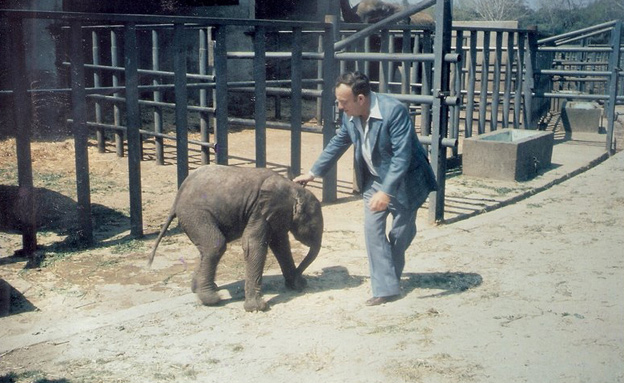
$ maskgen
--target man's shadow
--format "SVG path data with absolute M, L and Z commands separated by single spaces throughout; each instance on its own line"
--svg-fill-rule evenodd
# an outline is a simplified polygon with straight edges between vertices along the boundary
M 420 297 L 422 299 L 427 298 L 438 297 L 461 293 L 470 289 L 477 287 L 482 284 L 482 276 L 476 273 L 454 272 L 435 272 L 431 273 L 407 273 L 403 275 L 402 286 L 406 295 L 417 289 L 421 289 L 436 290 L 437 292 L 424 296 Z
M 301 292 L 289 290 L 285 287 L 284 279 L 281 274 L 263 276 L 262 293 L 271 295 L 276 294 L 267 302 L 271 305 L 284 304 L 301 295 L 332 290 L 340 290 L 359 286 L 370 277 L 351 275 L 345 266 L 335 266 L 322 269 L 321 275 L 304 275 L 309 285 Z M 482 277 L 475 273 L 453 272 L 446 272 L 442 273 L 407 273 L 403 275 L 401 285 L 406 296 L 417 289 L 440 290 L 434 293 L 419 298 L 429 298 L 461 293 L 482 284 Z M 220 288 L 228 291 L 231 298 L 222 300 L 221 304 L 225 305 L 232 302 L 244 300 L 244 282 L 242 280 L 220 286 Z

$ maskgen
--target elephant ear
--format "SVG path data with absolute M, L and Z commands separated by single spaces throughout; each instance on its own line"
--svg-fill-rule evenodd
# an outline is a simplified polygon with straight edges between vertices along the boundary
M 289 231 L 292 224 L 293 212 L 296 200 L 294 190 L 295 183 L 277 175 L 268 178 L 264 181 L 260 189 L 259 198 L 259 205 L 261 214 L 270 225 L 273 230 L 282 231 Z

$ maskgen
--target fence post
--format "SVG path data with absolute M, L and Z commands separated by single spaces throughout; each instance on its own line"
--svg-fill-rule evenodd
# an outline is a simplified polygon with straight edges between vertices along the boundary
M 208 75 L 208 35 L 210 32 L 209 28 L 203 27 L 199 29 L 199 73 L 202 75 Z M 210 120 L 208 114 L 204 111 L 200 111 L 200 128 L 201 142 L 207 143 L 209 140 Z M 208 90 L 202 87 L 199 91 L 200 106 L 205 109 L 208 105 Z M 201 146 L 201 163 L 204 165 L 210 163 L 210 157 L 209 148 L 205 146 Z
M 152 40 L 152 68 L 155 72 L 160 70 L 159 47 L 159 35 L 157 29 L 153 29 L 151 32 Z M 154 132 L 158 134 L 163 134 L 163 120 L 162 107 L 156 105 L 153 113 L 154 123 Z M 155 138 L 155 145 L 156 163 L 160 165 L 164 165 L 164 147 L 163 138 L 157 135 Z M 162 99 L 161 91 L 157 89 L 153 91 L 153 99 L 156 103 L 160 103 Z M 160 85 L 160 80 L 156 77 L 152 81 L 153 85 Z
M 524 80 L 523 74 L 524 72 L 524 64 L 525 46 L 526 32 L 518 32 L 517 59 L 517 64 L 515 76 L 515 83 L 516 85 L 514 99 L 514 124 L 513 128 L 519 128 L 522 109 L 522 95 Z
M 431 95 L 432 85 L 432 64 L 429 60 L 422 63 L 421 67 L 423 72 L 421 77 L 422 83 L 420 91 L 421 95 Z M 431 104 L 421 104 L 421 131 L 423 136 L 427 136 L 431 135 Z M 423 37 L 422 42 L 423 46 L 422 53 L 432 53 L 433 51 L 431 35 L 431 31 L 427 30 L 423 32 Z
M 456 30 L 455 45 L 455 52 L 462 57 L 462 60 L 454 64 L 454 75 L 453 92 L 460 100 L 458 104 L 452 107 L 452 119 L 450 137 L 457 139 L 459 138 L 459 129 L 462 105 L 462 92 L 464 81 L 464 72 L 465 64 L 463 44 L 463 32 L 460 28 Z M 456 146 L 453 150 L 453 157 L 458 157 L 458 150 Z
M 433 223 L 444 219 L 444 208 L 446 161 L 446 149 L 442 144 L 442 139 L 446 137 L 448 128 L 448 108 L 444 99 L 450 88 L 450 64 L 445 61 L 445 56 L 450 52 L 452 28 L 451 23 L 452 17 L 451 0 L 438 0 L 435 8 L 436 31 L 434 41 L 434 50 L 435 54 L 433 87 L 434 99 L 432 107 L 432 130 L 431 161 L 438 185 L 438 190 L 431 193 L 429 197 L 429 221 Z
M 267 118 L 266 107 L 267 106 L 266 99 L 266 28 L 262 26 L 256 26 L 253 40 L 254 48 L 253 72 L 255 87 L 255 112 L 255 139 L 256 167 L 261 168 L 266 167 L 266 122 Z
M 130 206 L 131 235 L 138 237 L 143 237 L 142 211 L 141 180 L 140 164 L 141 158 L 141 139 L 139 130 L 141 122 L 140 118 L 138 82 L 138 47 L 135 23 L 129 23 L 124 26 L 124 42 L 126 109 L 126 118 L 128 149 L 128 159 Z
M 465 129 L 465 137 L 468 138 L 472 136 L 474 116 L 474 106 L 477 66 L 477 46 L 478 34 L 476 30 L 470 30 L 470 41 L 469 50 L 470 62 L 468 74 L 467 102 L 466 106 Z
M 296 176 L 300 174 L 301 170 L 301 138 L 302 116 L 302 67 L 303 63 L 302 56 L 302 27 L 297 27 L 293 29 L 291 69 L 292 90 L 291 97 L 291 175 Z
M 611 42 L 612 50 L 609 62 L 609 69 L 610 75 L 608 95 L 609 99 L 607 106 L 607 132 L 606 149 L 610 155 L 615 154 L 615 149 L 613 141 L 615 114 L 615 107 L 617 103 L 617 96 L 619 73 L 623 70 L 619 66 L 621 58 L 621 46 L 622 42 L 621 38 L 622 26 L 622 21 L 618 20 L 613 28 Z
M 480 91 L 479 112 L 478 135 L 485 133 L 486 114 L 487 110 L 488 98 L 489 73 L 490 55 L 490 39 L 491 33 L 487 29 L 483 33 L 483 42 L 482 59 L 480 83 Z
M 227 81 L 227 58 L 226 35 L 226 25 L 220 25 L 216 27 L 214 67 L 216 86 L 215 84 L 216 126 L 216 135 L 215 142 L 216 160 L 217 164 L 224 165 L 228 165 L 228 104 Z
M 511 103 L 512 85 L 512 80 L 513 64 L 515 55 L 515 51 L 514 49 L 515 45 L 514 40 L 516 33 L 509 31 L 507 34 L 507 59 L 505 69 L 504 98 L 503 96 L 503 115 L 502 128 L 505 129 L 509 127 L 509 112 Z
M 110 33 L 111 41 L 111 66 L 116 67 L 120 67 L 119 61 L 118 32 L 113 28 Z M 116 154 L 119 158 L 124 156 L 124 135 L 122 129 L 117 129 L 115 132 L 115 138 Z M 121 126 L 121 114 L 119 106 L 117 102 L 120 96 L 119 92 L 115 92 L 113 95 L 116 100 L 113 105 L 113 110 L 114 126 Z M 113 87 L 119 87 L 119 76 L 117 71 L 113 71 L 112 78 L 112 83 Z
M 100 47 L 98 34 L 95 30 L 91 32 L 92 38 L 92 62 L 95 66 L 100 65 Z M 105 153 L 105 130 L 99 126 L 96 131 L 98 153 Z M 100 101 L 96 100 L 94 104 L 95 119 L 96 123 L 102 123 L 102 110 Z M 96 68 L 93 73 L 93 85 L 96 89 L 101 86 L 101 75 L 100 70 Z
M 185 180 L 188 174 L 188 108 L 187 73 L 186 42 L 186 36 L 184 23 L 174 23 L 174 50 L 175 50 L 173 63 L 174 67 L 175 108 L 176 136 L 177 173 L 178 187 Z
M 71 32 L 70 42 L 71 72 L 71 93 L 73 128 L 74 133 L 77 191 L 77 202 L 79 227 L 78 234 L 79 240 L 89 246 L 93 241 L 93 231 L 91 219 L 90 184 L 89 176 L 87 110 L 86 97 L 82 27 L 79 22 L 73 21 L 70 28 Z
M 333 108 L 335 96 L 333 92 L 335 76 L 334 70 L 336 62 L 334 48 L 335 36 L 335 32 L 337 24 L 337 17 L 333 15 L 327 15 L 325 21 L 326 23 L 323 38 L 323 50 L 322 75 L 323 81 L 322 100 L 322 104 L 323 146 L 327 146 L 332 137 L 335 135 L 334 113 Z M 334 202 L 337 198 L 337 168 L 335 164 L 323 178 L 323 191 L 322 196 L 323 202 Z
M 536 31 L 532 31 L 527 34 L 528 40 L 528 46 L 526 47 L 525 64 L 525 73 L 523 89 L 524 101 L 524 116 L 523 121 L 524 129 L 531 129 L 537 126 L 534 120 L 536 106 L 535 103 L 536 100 L 533 96 L 535 89 L 535 77 L 534 73 L 537 65 L 537 35 Z
M 31 135 L 32 115 L 31 109 L 32 101 L 26 89 L 29 83 L 26 69 L 25 48 L 23 32 L 23 20 L 10 18 L 10 25 L 11 61 L 10 71 L 13 91 L 12 102 L 12 111 L 14 127 L 16 135 L 16 145 L 18 168 L 18 179 L 19 191 L 24 194 L 24 225 L 22 229 L 22 251 L 33 260 L 37 245 L 36 232 L 35 198 L 34 193 L 30 139 Z
M 498 129 L 500 98 L 500 88 L 502 64 L 502 52 L 503 32 L 497 30 L 495 40 L 495 61 L 492 94 L 490 126 L 490 130 L 493 131 Z

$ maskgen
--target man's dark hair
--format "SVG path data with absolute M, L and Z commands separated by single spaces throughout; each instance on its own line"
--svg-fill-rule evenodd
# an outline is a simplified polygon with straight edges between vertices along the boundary
M 368 77 L 364 74 L 360 72 L 347 72 L 340 75 L 336 81 L 335 87 L 337 87 L 342 84 L 346 85 L 352 88 L 352 92 L 356 97 L 361 94 L 368 97 L 371 91 L 370 83 Z

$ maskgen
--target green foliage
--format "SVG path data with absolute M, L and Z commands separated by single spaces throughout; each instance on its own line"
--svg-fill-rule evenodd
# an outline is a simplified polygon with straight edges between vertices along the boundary
M 611 21 L 624 19 L 624 2 L 620 0 L 538 0 L 533 9 L 528 7 L 525 0 L 462 0 L 455 3 L 452 16 L 456 20 L 477 21 L 490 20 L 518 20 L 521 27 L 537 26 L 538 31 L 545 36 L 551 36 L 573 31 Z M 603 42 L 604 36 L 597 36 L 595 42 Z

